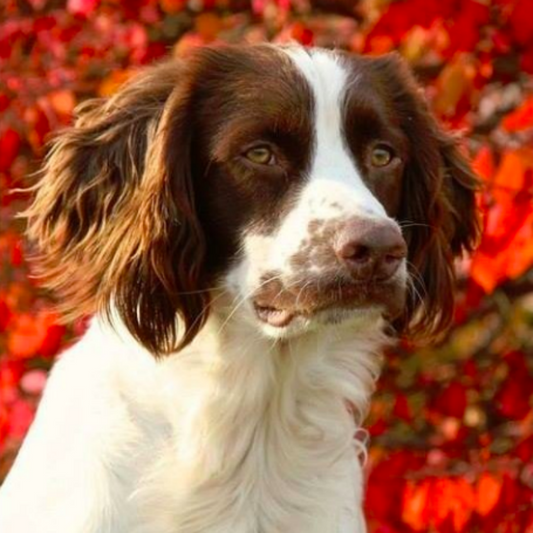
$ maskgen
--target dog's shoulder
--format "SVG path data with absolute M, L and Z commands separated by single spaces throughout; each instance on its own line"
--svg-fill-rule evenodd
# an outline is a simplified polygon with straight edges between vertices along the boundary
M 35 420 L 12 469 L 0 493 L 0 531 L 91 531 L 108 532 L 119 533 L 128 529 L 132 514 L 127 508 L 127 500 L 143 472 L 143 467 L 156 442 L 165 435 L 166 427 L 157 404 L 153 383 L 157 362 L 134 345 L 123 342 L 106 327 L 93 323 L 83 338 L 64 353 L 53 368 Z M 148 404 L 142 400 L 144 390 L 151 390 L 152 403 Z

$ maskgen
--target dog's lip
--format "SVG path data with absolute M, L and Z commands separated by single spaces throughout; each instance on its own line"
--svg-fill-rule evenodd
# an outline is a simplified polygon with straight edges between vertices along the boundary
M 361 293 L 369 292 L 379 294 L 394 289 L 389 283 L 357 283 L 338 284 L 333 291 L 326 287 L 320 291 L 325 297 L 305 302 L 305 295 L 288 293 L 278 291 L 275 299 L 267 294 L 257 295 L 252 302 L 257 318 L 264 323 L 276 328 L 283 328 L 289 325 L 297 318 L 305 318 L 310 319 L 325 311 L 340 310 L 362 310 L 372 308 L 377 305 L 386 307 L 386 303 L 379 298 L 360 298 Z M 290 294 L 290 299 L 299 300 L 298 305 L 291 301 L 283 300 L 283 295 Z
M 359 308 L 367 307 L 364 305 L 353 305 L 352 297 L 345 301 L 324 301 L 326 302 L 306 306 L 302 305 L 298 307 L 280 305 L 279 301 L 278 303 L 268 299 L 257 298 L 253 300 L 253 306 L 257 317 L 264 323 L 276 328 L 283 328 L 289 325 L 296 317 L 310 318 L 318 314 L 323 311 L 334 309 Z M 350 290 L 358 289 L 356 284 L 351 284 Z
M 279 328 L 288 326 L 298 313 L 290 311 L 287 309 L 281 309 L 270 306 L 263 306 L 254 301 L 254 307 L 256 314 L 260 320 L 271 326 Z

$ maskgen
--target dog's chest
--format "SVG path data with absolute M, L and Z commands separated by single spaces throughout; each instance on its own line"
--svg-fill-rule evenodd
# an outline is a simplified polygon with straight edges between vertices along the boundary
M 362 473 L 355 449 L 348 447 L 342 457 L 332 457 L 328 465 L 319 454 L 303 448 L 301 442 L 288 440 L 274 444 L 266 442 L 265 428 L 256 428 L 254 440 L 236 463 L 228 456 L 228 468 L 222 467 L 208 475 L 208 453 L 204 463 L 193 467 L 205 468 L 205 478 L 191 471 L 191 465 L 169 455 L 176 452 L 169 449 L 151 466 L 132 499 L 136 518 L 133 532 L 138 533 L 283 533 L 288 532 L 315 533 L 362 533 L 364 529 L 360 507 Z M 216 464 L 217 458 L 211 458 Z
M 252 373 L 241 372 L 234 379 L 214 377 L 220 385 L 215 388 L 202 370 L 200 381 L 195 381 L 193 370 L 177 389 L 186 401 L 184 409 L 175 416 L 167 437 L 159 438 L 153 449 L 153 458 L 146 466 L 131 500 L 136 517 L 135 533 L 282 533 L 286 532 L 319 533 L 360 533 L 364 529 L 355 526 L 361 519 L 360 508 L 362 473 L 353 438 L 355 426 L 340 396 L 332 395 L 327 386 L 317 387 L 313 380 L 290 370 L 269 378 L 266 369 L 257 369 Z M 175 413 L 179 398 L 169 398 L 169 413 Z

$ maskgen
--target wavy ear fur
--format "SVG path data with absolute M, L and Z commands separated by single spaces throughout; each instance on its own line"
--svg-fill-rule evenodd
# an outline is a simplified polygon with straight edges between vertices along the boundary
M 42 177 L 35 187 L 34 201 L 26 213 L 28 220 L 28 236 L 38 245 L 37 268 L 46 285 L 59 293 L 59 308 L 69 319 L 101 311 L 111 318 L 116 311 L 134 336 L 151 352 L 158 354 L 174 350 L 190 341 L 203 324 L 208 303 L 206 293 L 200 292 L 205 247 L 203 234 L 196 216 L 191 179 L 189 105 L 189 81 L 182 65 L 175 61 L 162 64 L 137 77 L 109 100 L 92 99 L 78 107 L 76 125 L 60 134 L 54 143 L 45 164 Z M 185 328 L 179 343 L 176 316 L 181 315 Z
M 438 338 L 447 330 L 453 318 L 455 278 L 453 259 L 465 252 L 473 251 L 480 234 L 480 224 L 476 207 L 475 194 L 478 189 L 478 181 L 469 164 L 458 148 L 458 139 L 447 133 L 439 126 L 429 110 L 407 65 L 397 54 L 390 54 L 374 61 L 374 67 L 380 74 L 377 79 L 386 80 L 382 89 L 391 93 L 401 126 L 409 139 L 412 150 L 405 171 L 403 187 L 402 210 L 397 217 L 405 226 L 404 234 L 409 246 L 409 268 L 413 286 L 405 314 L 396 324 L 398 329 L 411 336 L 426 338 Z

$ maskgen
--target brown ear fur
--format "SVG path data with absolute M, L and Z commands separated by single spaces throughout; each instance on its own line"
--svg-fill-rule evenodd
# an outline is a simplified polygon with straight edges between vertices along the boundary
M 412 149 L 404 177 L 402 209 L 397 218 L 405 225 L 404 234 L 409 246 L 409 270 L 412 282 L 412 288 L 405 315 L 395 324 L 398 329 L 411 337 L 426 338 L 438 338 L 447 330 L 453 318 L 455 281 L 453 258 L 473 249 L 479 238 L 480 226 L 476 205 L 475 194 L 478 188 L 478 181 L 467 160 L 460 152 L 457 139 L 443 131 L 431 114 L 408 67 L 398 55 L 394 54 L 374 60 L 374 67 L 380 74 L 379 79 L 385 80 L 384 90 L 392 92 L 395 107 L 403 130 L 409 138 Z
M 207 294 L 199 291 L 204 251 L 204 237 L 196 219 L 189 154 L 190 142 L 187 125 L 188 93 L 183 67 L 178 62 L 169 62 L 151 69 L 136 78 L 108 100 L 90 100 L 79 107 L 76 125 L 59 135 L 49 154 L 33 202 L 27 212 L 29 236 L 38 247 L 37 268 L 46 285 L 60 294 L 59 308 L 69 319 L 102 311 L 111 319 L 114 307 L 130 331 L 143 345 L 157 355 L 179 347 L 176 314 L 180 313 L 185 326 L 180 344 L 189 342 L 202 325 L 207 305 Z

